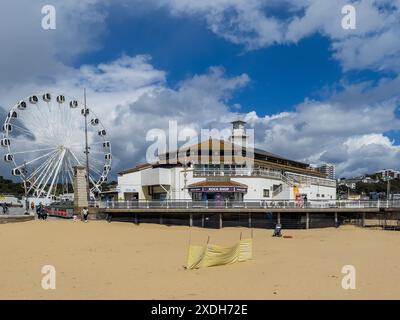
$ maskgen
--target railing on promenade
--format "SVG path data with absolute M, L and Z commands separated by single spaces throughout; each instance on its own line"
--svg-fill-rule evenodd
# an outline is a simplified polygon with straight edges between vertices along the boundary
M 241 201 L 219 200 L 203 200 L 199 201 L 191 200 L 142 200 L 120 201 L 90 201 L 90 207 L 117 209 L 194 209 L 198 208 L 209 209 L 227 209 L 231 208 L 266 209 L 272 208 L 295 209 L 310 208 L 314 209 L 351 208 L 357 209 L 368 208 L 400 208 L 400 200 L 389 200 L 391 201 L 379 200 L 374 201 L 366 200 L 310 200 L 306 202 L 293 200 L 251 200 Z
M 225 176 L 239 176 L 237 177 L 246 176 L 257 176 L 270 178 L 277 179 L 281 178 L 281 170 L 256 169 L 258 168 L 250 169 L 241 168 L 237 169 L 193 169 L 193 177 L 202 177 Z
M 241 169 L 193 169 L 193 176 L 196 177 L 259 177 L 283 180 L 290 185 L 296 183 L 306 185 L 317 185 L 331 187 L 336 187 L 336 181 L 331 179 L 327 179 L 303 175 L 287 172 L 284 174 L 279 170 L 257 168 L 249 169 L 239 168 Z

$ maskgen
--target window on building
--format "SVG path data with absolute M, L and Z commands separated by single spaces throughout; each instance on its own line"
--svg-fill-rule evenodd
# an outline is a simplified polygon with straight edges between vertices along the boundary
M 270 195 L 270 190 L 268 189 L 263 189 L 263 197 L 269 197 Z

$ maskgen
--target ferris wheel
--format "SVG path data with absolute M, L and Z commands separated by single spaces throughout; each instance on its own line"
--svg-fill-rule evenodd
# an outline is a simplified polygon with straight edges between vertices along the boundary
M 26 188 L 27 196 L 39 198 L 55 199 L 59 196 L 73 192 L 73 178 L 75 166 L 86 166 L 85 126 L 87 131 L 89 168 L 89 186 L 91 199 L 101 192 L 101 185 L 106 181 L 111 168 L 111 143 L 107 139 L 107 132 L 99 119 L 93 111 L 77 100 L 61 94 L 44 93 L 40 95 L 33 95 L 19 102 L 10 109 L 3 125 L 3 134 L 0 143 L 5 152 L 4 161 L 11 165 L 11 174 L 21 178 Z

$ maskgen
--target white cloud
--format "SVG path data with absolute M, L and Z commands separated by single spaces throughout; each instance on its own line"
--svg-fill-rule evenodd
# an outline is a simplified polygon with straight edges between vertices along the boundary
M 152 0 L 167 6 L 173 15 L 193 15 L 202 16 L 211 30 L 218 35 L 234 43 L 244 45 L 247 50 L 251 50 L 270 46 L 276 44 L 290 44 L 295 43 L 311 35 L 319 33 L 331 40 L 334 57 L 339 60 L 345 70 L 368 68 L 379 70 L 383 69 L 399 71 L 400 57 L 400 1 L 376 0 L 359 0 L 355 1 L 341 0 L 331 1 L 309 0 L 285 0 L 281 1 L 261 0 L 207 0 L 203 1 L 191 0 Z M 356 8 L 357 26 L 356 30 L 344 30 L 341 23 L 343 16 L 341 12 L 342 7 L 350 3 Z
M 0 39 L 3 45 L 0 51 L 0 105 L 6 110 L 19 99 L 43 90 L 62 91 L 68 96 L 82 97 L 82 87 L 87 86 L 89 106 L 93 106 L 111 135 L 114 156 L 114 172 L 143 160 L 149 143 L 145 141 L 146 132 L 153 128 L 166 129 L 169 120 L 176 120 L 179 126 L 197 129 L 210 126 L 223 127 L 239 114 L 229 111 L 232 95 L 251 82 L 247 74 L 229 76 L 219 67 L 212 67 L 205 73 L 183 80 L 174 87 L 169 86 L 166 79 L 167 70 L 159 70 L 152 65 L 148 55 L 124 56 L 113 61 L 73 68 L 69 62 L 81 54 L 97 47 L 97 38 L 104 29 L 106 14 L 102 7 L 109 5 L 109 1 L 86 1 L 52 1 L 58 9 L 58 30 L 53 33 L 41 29 L 40 2 L 24 1 L 23 23 L 14 19 L 21 12 L 19 4 L 8 0 L 7 9 L 0 12 Z M 345 84 L 340 92 L 329 92 L 328 98 L 318 101 L 306 101 L 296 107 L 295 111 L 262 116 L 253 111 L 242 115 L 256 130 L 256 144 L 260 147 L 295 159 L 313 162 L 332 162 L 337 165 L 339 174 L 348 175 L 370 171 L 386 167 L 398 167 L 399 147 L 383 134 L 389 130 L 400 130 L 400 124 L 395 115 L 398 104 L 398 91 L 400 77 L 392 79 L 382 79 L 377 83 Z M 392 10 L 376 7 L 390 1 L 357 1 L 358 13 L 358 29 L 350 35 L 340 28 L 340 7 L 343 2 L 307 0 L 302 1 L 220 0 L 208 1 L 176 0 L 167 1 L 152 0 L 169 8 L 174 15 L 188 14 L 204 16 L 210 28 L 217 34 L 235 43 L 244 44 L 249 50 L 279 43 L 293 43 L 316 32 L 331 38 L 335 57 L 340 60 L 345 69 L 366 68 L 399 70 L 399 52 L 399 1 L 391 2 Z M 268 14 L 284 4 L 289 14 L 285 18 Z
M 72 0 L 66 1 L 58 0 L 50 1 L 56 10 L 56 30 L 42 30 L 41 21 L 44 16 L 41 12 L 43 6 L 49 3 L 45 1 L 18 0 L 20 1 L 6 0 L 1 2 L 0 19 L 0 40 L 1 44 L 0 57 L 0 82 L 3 86 L 11 85 L 15 82 L 42 79 L 48 79 L 68 71 L 66 65 L 75 59 L 78 55 L 94 49 L 98 46 L 97 40 L 99 35 L 105 31 L 104 24 L 106 13 L 99 4 L 99 0 L 90 0 L 86 1 Z
M 97 114 L 107 130 L 113 146 L 113 173 L 134 165 L 145 160 L 145 152 L 151 143 L 145 141 L 146 133 L 150 130 L 156 128 L 167 130 L 169 120 L 176 120 L 181 129 L 185 127 L 197 130 L 207 127 L 213 123 L 220 125 L 226 123 L 225 116 L 230 113 L 228 103 L 232 93 L 248 84 L 249 80 L 248 75 L 228 76 L 221 67 L 212 67 L 204 74 L 195 75 L 182 81 L 173 89 L 166 84 L 165 71 L 159 70 L 153 67 L 150 62 L 150 57 L 141 55 L 132 57 L 126 55 L 114 61 L 97 65 L 84 65 L 77 69 L 67 68 L 67 72 L 43 83 L 22 82 L 10 88 L 0 88 L 0 104 L 5 112 L 19 100 L 29 95 L 45 91 L 65 94 L 67 97 L 81 98 L 83 85 L 87 88 L 88 106 Z M 7 176 L 10 168 L 2 166 L 3 171 Z
M 232 118 L 243 117 L 248 123 L 249 127 L 255 128 L 257 146 L 290 158 L 314 163 L 331 162 L 335 164 L 339 175 L 349 175 L 368 172 L 385 167 L 398 167 L 397 161 L 400 147 L 386 137 L 385 132 L 400 129 L 400 121 L 395 115 L 399 100 L 397 90 L 400 78 L 382 80 L 375 86 L 368 83 L 363 83 L 354 85 L 344 84 L 344 89 L 338 92 L 333 91 L 325 101 L 314 101 L 306 100 L 291 112 L 282 112 L 261 117 L 254 111 L 247 113 L 237 113 L 237 108 L 230 105 L 233 94 L 248 85 L 250 80 L 247 74 L 228 76 L 221 67 L 212 67 L 204 74 L 199 74 L 183 80 L 172 89 L 167 83 L 165 71 L 153 67 L 149 56 L 138 55 L 133 57 L 125 56 L 110 62 L 97 65 L 85 65 L 76 69 L 68 68 L 68 72 L 44 83 L 22 82 L 11 88 L 0 88 L 0 104 L 6 110 L 18 100 L 33 93 L 40 92 L 45 88 L 51 92 L 62 92 L 69 96 L 81 98 L 83 84 L 87 87 L 89 107 L 93 108 L 108 130 L 113 145 L 114 163 L 114 174 L 120 170 L 145 160 L 146 150 L 151 143 L 144 140 L 149 129 L 157 128 L 167 130 L 169 120 L 177 121 L 179 128 L 190 128 L 200 132 L 201 128 L 227 128 Z
M 400 154 L 400 147 L 384 134 L 389 131 L 398 131 L 400 127 L 400 120 L 395 116 L 399 106 L 399 96 L 396 88 L 400 78 L 389 80 L 384 80 L 378 85 L 372 88 L 369 84 L 350 85 L 338 93 L 334 92 L 326 101 L 306 101 L 296 107 L 295 111 L 281 113 L 270 116 L 260 117 L 255 112 L 247 113 L 246 119 L 250 125 L 254 127 L 258 141 L 263 148 L 285 156 L 315 164 L 328 162 L 336 164 L 339 175 L 350 175 L 369 172 L 386 167 L 398 167 L 396 160 Z

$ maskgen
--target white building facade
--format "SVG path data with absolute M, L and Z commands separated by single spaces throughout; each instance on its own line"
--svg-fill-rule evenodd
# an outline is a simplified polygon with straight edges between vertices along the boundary
M 119 200 L 190 200 L 239 201 L 262 200 L 336 200 L 336 181 L 327 177 L 316 169 L 307 164 L 287 159 L 259 149 L 252 149 L 251 153 L 253 158 L 250 165 L 226 160 L 220 150 L 232 150 L 232 142 L 241 141 L 240 146 L 241 151 L 247 148 L 241 144 L 246 142 L 246 132 L 243 121 L 235 121 L 233 125 L 233 133 L 230 141 L 216 140 L 209 140 L 184 149 L 184 161 L 177 161 L 177 152 L 171 152 L 160 156 L 160 161 L 152 164 L 143 164 L 119 173 L 117 190 Z M 217 145 L 221 148 L 217 153 L 212 148 Z M 215 161 L 215 154 L 219 158 Z

